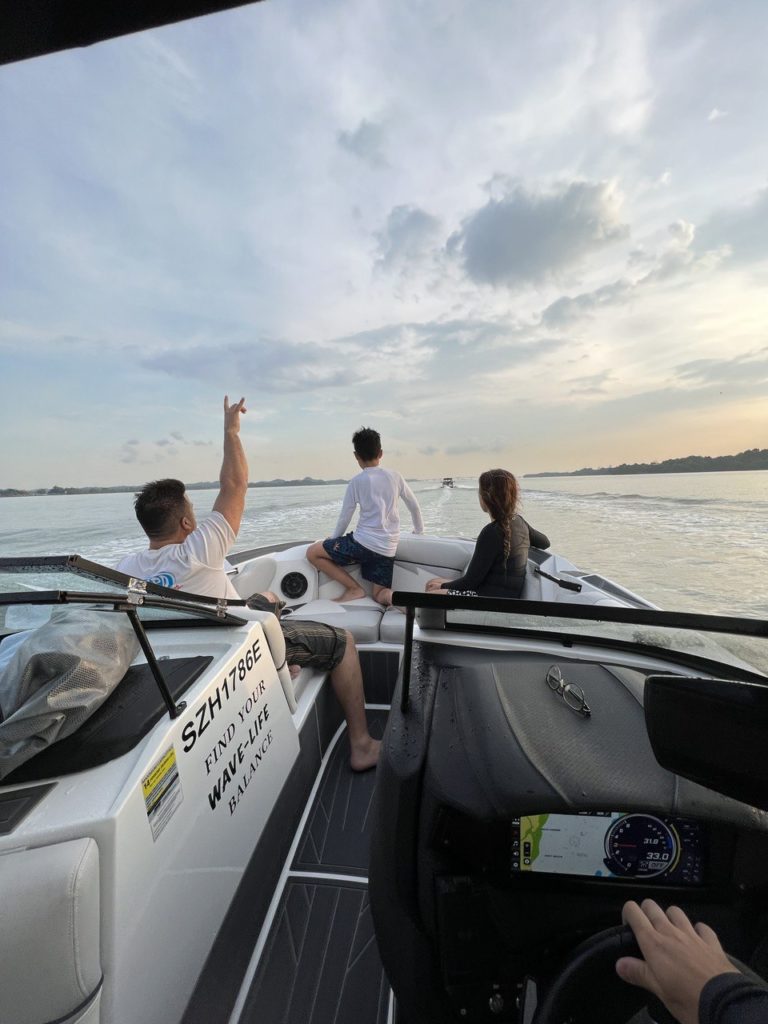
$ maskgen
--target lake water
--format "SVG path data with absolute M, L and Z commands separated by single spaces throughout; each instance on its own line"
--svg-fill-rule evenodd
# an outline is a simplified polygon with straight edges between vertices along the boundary
M 581 568 L 600 572 L 666 609 L 768 617 L 768 577 L 766 573 L 766 518 L 768 514 L 768 471 L 694 474 L 547 478 L 523 479 L 523 516 L 549 536 L 553 547 Z M 133 512 L 131 493 L 117 494 L 0 498 L 0 556 L 76 554 L 113 566 L 125 552 L 140 549 L 144 543 Z M 335 525 L 345 486 L 341 485 L 250 489 L 236 550 L 293 540 L 311 540 L 327 536 Z M 458 479 L 455 489 L 440 488 L 438 480 L 412 482 L 422 508 L 427 533 L 474 538 L 488 520 L 479 508 L 475 479 Z M 195 491 L 190 493 L 199 516 L 211 509 L 215 491 Z M 410 529 L 408 511 L 402 507 L 402 529 Z

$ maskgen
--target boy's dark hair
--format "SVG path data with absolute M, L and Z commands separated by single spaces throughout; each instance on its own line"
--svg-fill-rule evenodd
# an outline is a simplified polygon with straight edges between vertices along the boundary
M 174 533 L 179 521 L 187 513 L 185 487 L 182 481 L 170 478 L 151 482 L 135 495 L 134 506 L 137 518 L 147 536 L 152 540 L 161 539 Z
M 352 439 L 355 453 L 364 461 L 371 461 L 380 456 L 382 450 L 380 434 L 371 428 L 364 427 L 355 432 Z

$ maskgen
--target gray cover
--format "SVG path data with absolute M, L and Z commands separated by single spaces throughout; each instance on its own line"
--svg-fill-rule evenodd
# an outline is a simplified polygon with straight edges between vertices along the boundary
M 58 608 L 53 611 L 49 622 L 29 633 L 0 671 L 0 779 L 52 743 L 71 734 L 97 710 L 119 683 L 139 650 L 138 641 L 126 614 L 100 610 Z
M 561 656 L 435 647 L 433 656 L 440 672 L 427 765 L 427 782 L 436 800 L 482 819 L 533 813 L 571 813 L 582 810 L 618 810 L 703 817 L 768 832 L 768 814 L 679 777 L 659 767 L 649 743 L 641 700 L 646 673 L 599 663 L 571 660 Z M 576 714 L 546 685 L 546 669 L 556 662 L 569 681 L 581 686 L 593 713 L 589 719 Z

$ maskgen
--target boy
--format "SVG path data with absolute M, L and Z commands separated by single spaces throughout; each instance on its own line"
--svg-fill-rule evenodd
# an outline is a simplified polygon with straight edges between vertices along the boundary
M 398 498 L 402 497 L 411 514 L 415 534 L 424 533 L 420 507 L 412 491 L 399 473 L 378 466 L 383 454 L 379 432 L 369 428 L 362 428 L 353 435 L 354 455 L 362 471 L 349 482 L 333 537 L 313 543 L 306 552 L 310 563 L 345 587 L 343 594 L 334 600 L 345 602 L 364 597 L 365 592 L 342 566 L 359 563 L 363 578 L 373 583 L 373 598 L 386 607 L 392 604 L 392 574 L 400 530 Z M 358 504 L 361 508 L 356 530 L 343 535 Z

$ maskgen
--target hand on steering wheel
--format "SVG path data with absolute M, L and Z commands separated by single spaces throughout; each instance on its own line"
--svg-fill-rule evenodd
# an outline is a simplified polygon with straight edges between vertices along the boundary
M 681 1024 L 698 1024 L 700 996 L 704 985 L 713 978 L 724 973 L 739 973 L 727 957 L 714 931 L 704 923 L 693 924 L 679 907 L 672 906 L 665 912 L 654 900 L 646 899 L 639 905 L 633 901 L 626 902 L 622 912 L 623 921 L 632 929 L 643 958 L 624 956 L 616 962 L 616 971 L 625 982 L 644 988 L 658 998 Z

